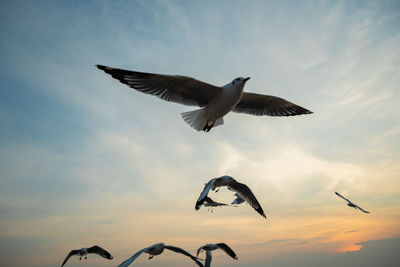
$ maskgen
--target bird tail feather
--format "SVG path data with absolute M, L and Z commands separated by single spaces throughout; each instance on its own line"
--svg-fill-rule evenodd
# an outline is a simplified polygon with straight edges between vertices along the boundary
M 202 109 L 199 109 L 191 111 L 182 113 L 181 114 L 181 115 L 184 121 L 190 125 L 193 128 L 198 131 L 201 131 L 205 125 L 206 125 L 207 121 L 202 115 L 201 113 Z

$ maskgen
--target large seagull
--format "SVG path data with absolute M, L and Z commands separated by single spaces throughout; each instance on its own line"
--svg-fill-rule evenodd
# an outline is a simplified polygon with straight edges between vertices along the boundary
M 143 253 L 146 253 L 150 255 L 148 259 L 152 259 L 155 255 L 159 255 L 160 254 L 166 249 L 179 253 L 191 258 L 198 266 L 203 267 L 205 266 L 200 262 L 198 258 L 192 255 L 181 248 L 163 244 L 165 243 L 158 243 L 138 251 L 133 255 L 118 266 L 119 267 L 126 267 L 128 266 L 137 258 Z
M 334 193 L 337 195 L 348 202 L 348 204 L 347 205 L 356 209 L 358 208 L 360 210 L 365 213 L 371 213 L 363 209 L 357 205 L 353 203 L 349 200 L 337 192 Z
M 239 77 L 223 86 L 215 86 L 186 76 L 157 74 L 140 72 L 121 69 L 100 65 L 95 65 L 101 70 L 109 74 L 114 78 L 134 89 L 141 92 L 159 97 L 164 100 L 191 106 L 197 106 L 202 108 L 182 113 L 182 117 L 190 126 L 198 131 L 202 131 L 209 132 L 212 128 L 223 124 L 223 117 L 231 111 L 260 116 L 264 115 L 273 116 L 292 116 L 312 113 L 311 111 L 286 100 L 278 97 L 253 93 L 243 92 L 244 87 L 250 77 L 245 78 Z
M 266 219 L 266 216 L 261 206 L 251 190 L 247 185 L 238 182 L 230 176 L 225 175 L 220 177 L 211 179 L 208 183 L 205 184 L 204 188 L 195 204 L 195 210 L 198 210 L 208 198 L 208 194 L 211 190 L 215 190 L 220 188 L 218 187 L 227 186 L 231 190 L 236 192 L 240 197 L 248 203 L 262 216 Z
M 102 248 L 96 245 L 89 248 L 83 248 L 75 250 L 71 250 L 63 262 L 61 266 L 64 266 L 68 260 L 71 256 L 78 256 L 80 260 L 81 260 L 83 256 L 86 260 L 87 258 L 87 254 L 97 254 L 105 258 L 110 260 L 113 259 L 113 255 L 112 257 L 111 254 Z

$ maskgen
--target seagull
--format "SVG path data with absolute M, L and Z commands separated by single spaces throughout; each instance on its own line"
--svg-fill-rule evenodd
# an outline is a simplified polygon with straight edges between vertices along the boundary
M 180 253 L 191 258 L 198 266 L 203 267 L 205 266 L 200 262 L 198 258 L 194 256 L 182 249 L 178 247 L 170 246 L 163 243 L 158 243 L 143 249 L 141 250 L 140 250 L 128 259 L 122 263 L 117 267 L 126 267 L 128 266 L 137 258 L 143 253 L 146 253 L 150 254 L 149 259 L 151 259 L 155 256 L 160 254 L 165 250 L 163 249 L 168 249 L 175 252 Z
M 96 65 L 96 67 L 123 83 L 136 90 L 144 93 L 156 96 L 166 101 L 178 103 L 190 106 L 197 106 L 202 109 L 181 113 L 183 120 L 196 130 L 208 132 L 214 127 L 224 124 L 223 117 L 231 111 L 260 116 L 264 115 L 273 116 L 292 116 L 312 113 L 311 111 L 281 98 L 273 96 L 244 92 L 243 91 L 245 84 L 250 78 L 239 77 L 223 86 L 215 86 L 195 79 L 191 77 L 176 75 L 169 75 L 139 72 L 115 68 L 102 65 Z
M 236 200 L 235 198 L 231 204 L 232 205 L 239 205 L 245 202 L 246 201 L 242 198 L 241 198 L 239 194 L 235 193 L 234 195 L 236 196 Z
M 209 208 L 210 211 L 213 212 L 213 207 L 223 206 L 227 206 L 227 204 L 218 202 L 216 202 L 210 198 L 211 197 L 206 196 L 203 204 L 202 205 Z
M 196 255 L 197 257 L 202 250 L 206 251 L 206 254 L 205 267 L 210 267 L 212 258 L 211 251 L 215 250 L 219 248 L 226 252 L 229 256 L 236 260 L 238 259 L 237 255 L 235 253 L 227 244 L 223 243 L 219 243 L 215 244 L 207 244 L 203 246 L 202 246 L 197 250 L 197 254 Z
M 105 258 L 110 260 L 113 259 L 113 255 L 112 257 L 111 254 L 102 248 L 96 245 L 89 248 L 83 248 L 76 250 L 71 250 L 70 252 L 65 259 L 61 266 L 61 267 L 65 265 L 65 264 L 71 256 L 79 256 L 79 260 L 81 260 L 83 256 L 87 259 L 87 254 L 97 254 Z
M 340 194 L 336 192 L 334 193 L 348 202 L 348 204 L 347 205 L 356 209 L 358 208 L 360 210 L 365 213 L 371 213 L 363 209 L 357 205 L 351 202 L 351 201 L 344 197 Z
M 195 210 L 198 210 L 205 201 L 208 194 L 210 190 L 214 190 L 219 187 L 223 186 L 227 186 L 231 190 L 237 192 L 237 194 L 247 202 L 262 216 L 266 219 L 266 216 L 263 210 L 250 188 L 246 185 L 238 182 L 233 178 L 229 176 L 225 175 L 218 178 L 213 178 L 207 183 L 206 183 L 204 188 L 197 201 L 195 206 Z

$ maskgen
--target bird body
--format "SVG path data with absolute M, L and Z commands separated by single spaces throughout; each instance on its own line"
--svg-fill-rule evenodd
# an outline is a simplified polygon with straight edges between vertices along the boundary
M 246 78 L 238 77 L 231 82 L 223 86 L 216 86 L 197 80 L 193 78 L 179 75 L 166 75 L 140 72 L 121 69 L 100 65 L 95 65 L 101 70 L 109 74 L 114 78 L 134 89 L 141 92 L 159 97 L 164 100 L 178 103 L 186 105 L 197 106 L 202 109 L 199 109 L 182 113 L 182 117 L 190 126 L 198 131 L 203 131 L 208 132 L 214 127 L 224 124 L 223 117 L 231 111 L 255 115 L 282 116 L 291 116 L 305 114 L 311 114 L 312 112 L 295 104 L 278 97 L 251 93 L 243 92 L 245 84 L 250 78 Z

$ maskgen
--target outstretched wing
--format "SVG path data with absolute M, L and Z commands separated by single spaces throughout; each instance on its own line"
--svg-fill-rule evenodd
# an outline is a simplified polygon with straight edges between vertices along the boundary
M 197 201 L 195 206 L 195 210 L 198 210 L 203 204 L 208 194 L 214 183 L 216 179 L 217 178 L 213 178 L 206 184 Z
M 334 193 L 343 199 L 350 203 L 352 203 L 352 202 L 337 192 Z
M 195 261 L 198 266 L 203 267 L 205 266 L 199 261 L 197 257 L 194 256 L 182 249 L 178 247 L 173 246 L 165 245 L 165 249 L 168 249 L 175 252 L 180 253 L 191 258 L 194 262 Z
M 292 116 L 305 114 L 309 114 L 314 113 L 309 110 L 295 104 L 284 99 L 278 97 L 244 92 L 240 102 L 236 106 L 233 110 L 234 112 L 245 113 L 260 116 L 264 115 L 273 116 Z
M 63 262 L 61 266 L 61 267 L 65 265 L 65 264 L 71 256 L 73 256 L 79 253 L 80 250 L 71 250 Z
M 212 254 L 211 251 L 207 250 L 206 252 L 205 267 L 210 267 L 211 265 L 212 258 Z
M 365 213 L 371 213 L 363 209 L 357 205 L 356 205 L 358 209 Z
M 246 185 L 235 181 L 228 186 L 233 190 L 236 191 L 240 196 L 242 198 L 247 202 L 262 216 L 266 218 L 266 216 L 261 206 L 249 187 Z
M 147 249 L 149 248 L 145 248 L 137 252 L 132 256 L 128 259 L 123 262 L 119 265 L 117 266 L 120 267 L 126 267 L 128 266 L 137 258 Z
M 100 65 L 95 65 L 101 70 L 109 74 L 114 78 L 134 89 L 141 92 L 159 97 L 160 98 L 167 101 L 174 102 L 186 105 L 203 107 L 215 96 L 222 90 L 221 88 L 195 79 L 190 77 L 174 75 L 166 75 L 140 72 L 121 69 Z
M 230 256 L 234 259 L 237 260 L 238 258 L 234 251 L 226 244 L 224 243 L 218 243 L 216 244 L 218 248 L 222 249 L 224 251 Z
M 102 248 L 96 245 L 92 247 L 87 249 L 87 252 L 90 253 L 94 253 L 99 255 L 107 259 L 113 259 L 113 256 L 108 252 Z

